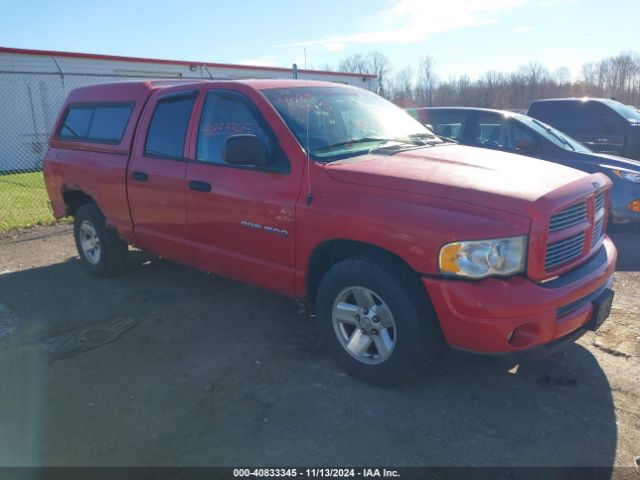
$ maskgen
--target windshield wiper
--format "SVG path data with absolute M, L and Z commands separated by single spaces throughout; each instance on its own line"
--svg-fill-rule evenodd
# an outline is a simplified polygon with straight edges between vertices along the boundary
M 363 138 L 352 139 L 345 141 L 336 143 L 315 149 L 314 153 L 325 152 L 337 149 L 341 147 L 362 143 L 379 142 L 386 142 L 384 143 L 392 142 L 407 143 L 397 139 L 390 138 L 368 137 L 361 137 Z
M 415 139 L 419 141 L 423 144 L 431 145 L 435 145 L 449 142 L 454 143 L 458 143 L 453 140 L 446 137 L 440 137 L 434 134 L 430 133 L 414 133 L 416 134 L 411 134 L 407 136 L 409 139 L 413 140 Z
M 531 120 L 538 125 L 550 134 L 554 136 L 556 138 L 563 144 L 568 146 L 569 147 L 575 152 L 575 148 L 563 137 L 552 130 L 551 128 L 535 119 Z

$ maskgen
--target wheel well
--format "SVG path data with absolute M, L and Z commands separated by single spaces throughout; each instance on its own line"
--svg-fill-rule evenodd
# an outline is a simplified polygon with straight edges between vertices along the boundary
M 349 240 L 336 239 L 327 241 L 316 247 L 311 256 L 307 279 L 307 301 L 314 303 L 316 292 L 322 278 L 329 270 L 333 266 L 343 260 L 354 257 L 359 257 L 380 258 L 381 260 L 392 261 L 404 267 L 409 274 L 417 276 L 416 272 L 402 259 L 391 252 L 380 247 L 362 242 Z
M 63 198 L 66 205 L 67 214 L 73 216 L 82 205 L 89 203 L 95 203 L 94 199 L 80 190 L 65 190 L 63 193 Z

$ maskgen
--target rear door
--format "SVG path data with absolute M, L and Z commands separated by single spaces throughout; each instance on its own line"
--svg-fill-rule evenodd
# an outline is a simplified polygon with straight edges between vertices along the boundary
M 622 151 L 624 143 L 626 130 L 626 124 L 620 116 L 610 108 L 602 103 L 593 101 L 585 103 L 583 107 L 584 111 L 576 118 L 579 126 L 577 135 L 577 139 L 596 152 L 609 154 L 620 155 Z
M 189 240 L 185 197 L 186 153 L 186 141 L 193 109 L 198 93 L 198 89 L 179 87 L 173 87 L 150 99 L 149 103 L 142 115 L 127 175 L 128 194 L 137 242 L 144 248 L 158 255 L 172 259 L 182 263 L 191 263 L 191 252 L 188 246 Z
M 194 246 L 194 257 L 200 268 L 288 294 L 293 293 L 295 254 L 294 216 L 296 200 L 301 190 L 301 173 L 293 169 L 280 147 L 277 138 L 253 101 L 243 94 L 233 91 L 213 88 L 204 97 L 203 106 L 198 109 L 199 118 L 191 155 L 194 160 L 189 162 L 187 169 L 187 191 L 186 196 L 190 237 Z M 223 162 L 222 151 L 226 139 L 235 134 L 251 134 L 257 136 L 268 148 L 270 159 L 269 164 L 260 168 L 250 165 L 233 165 Z

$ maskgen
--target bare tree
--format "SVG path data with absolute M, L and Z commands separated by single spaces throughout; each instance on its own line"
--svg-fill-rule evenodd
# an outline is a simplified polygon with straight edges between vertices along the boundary
M 346 72 L 361 74 L 367 74 L 371 73 L 369 69 L 369 63 L 366 56 L 361 53 L 357 53 L 345 58 L 340 62 L 339 67 L 339 71 Z
M 560 85 L 570 83 L 571 81 L 571 72 L 568 68 L 563 66 L 564 67 L 559 67 L 554 70 L 553 75 L 554 80 Z
M 425 55 L 419 59 L 416 89 L 416 99 L 419 104 L 423 106 L 433 106 L 433 97 L 436 86 L 437 78 L 434 69 L 435 63 L 434 58 L 428 55 Z
M 409 107 L 414 105 L 414 99 L 413 72 L 411 67 L 407 66 L 400 70 L 393 78 L 390 90 L 390 97 L 393 102 L 403 107 Z
M 462 75 L 456 82 L 456 88 L 458 92 L 459 102 L 461 106 L 469 106 L 473 105 L 472 98 L 472 86 L 470 78 L 466 75 Z
M 391 68 L 391 63 L 387 56 L 379 52 L 375 51 L 367 54 L 368 72 L 377 76 L 376 93 L 386 97 L 388 93 L 388 78 Z
M 578 96 L 614 97 L 624 103 L 638 105 L 640 101 L 640 54 L 633 52 L 623 52 L 615 56 L 584 64 L 577 79 L 573 79 L 570 71 L 564 66 L 551 72 L 539 62 L 531 62 L 511 72 L 488 71 L 474 80 L 465 74 L 459 77 L 451 75 L 445 80 L 439 80 L 435 70 L 435 60 L 427 54 L 418 60 L 415 77 L 411 67 L 402 68 L 394 75 L 389 75 L 392 70 L 390 59 L 377 51 L 366 54 L 358 53 L 345 58 L 339 65 L 340 70 L 363 74 L 370 73 L 378 76 L 377 92 L 402 106 L 472 106 L 519 110 L 525 110 L 531 101 L 543 97 L 550 98 Z

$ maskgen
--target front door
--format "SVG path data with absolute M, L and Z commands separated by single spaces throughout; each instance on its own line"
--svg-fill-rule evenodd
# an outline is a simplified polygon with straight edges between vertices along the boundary
M 219 274 L 289 294 L 293 292 L 295 240 L 294 223 L 295 204 L 301 188 L 299 177 L 290 172 L 291 166 L 279 146 L 276 138 L 253 102 L 243 95 L 231 91 L 209 90 L 204 99 L 193 148 L 194 161 L 189 162 L 186 173 L 187 189 L 186 195 L 189 231 L 194 247 L 195 258 L 200 267 Z M 267 146 L 270 160 L 267 166 L 235 165 L 224 163 L 222 152 L 226 138 L 237 134 L 251 134 L 256 136 Z
M 469 144 L 477 147 L 495 149 L 523 155 L 538 157 L 541 153 L 541 145 L 534 134 L 527 128 L 512 118 L 501 113 L 493 112 L 479 112 L 474 117 L 471 123 L 474 134 Z
M 589 148 L 596 152 L 616 155 L 620 155 L 624 144 L 625 134 L 625 125 L 621 117 L 608 107 L 600 102 L 592 101 L 576 104 L 575 115 L 573 119 L 572 131 L 568 133 Z

